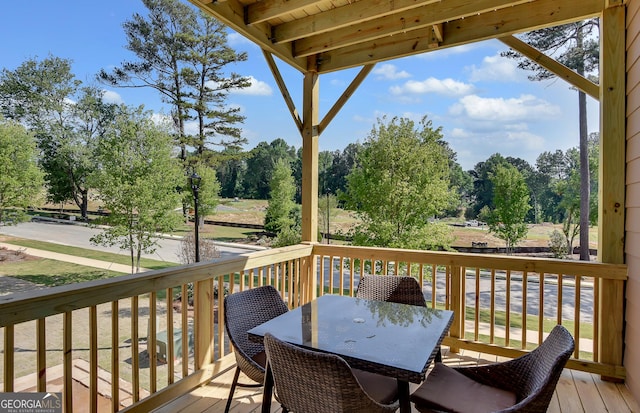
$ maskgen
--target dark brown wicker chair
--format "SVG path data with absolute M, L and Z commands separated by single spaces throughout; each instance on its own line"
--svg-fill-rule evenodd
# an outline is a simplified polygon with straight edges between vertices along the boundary
M 563 327 L 558 325 L 552 331 L 543 344 L 528 354 L 506 362 L 474 367 L 451 368 L 439 363 L 434 368 L 425 381 L 410 397 L 419 412 L 497 412 L 503 413 L 512 412 L 542 413 L 546 412 L 562 371 L 574 349 L 574 341 L 570 333 Z
M 366 299 L 392 302 L 420 306 L 426 306 L 425 298 L 420 285 L 414 277 L 406 276 L 374 275 L 361 276 L 356 293 L 356 297 Z
M 247 331 L 288 311 L 288 308 L 275 288 L 271 286 L 264 286 L 249 290 L 238 292 L 225 297 L 224 304 L 224 319 L 226 331 L 233 346 L 237 366 L 227 402 L 225 412 L 229 411 L 234 392 L 237 385 L 243 387 L 261 387 L 264 380 L 266 357 L 263 345 L 249 340 Z M 244 384 L 238 383 L 240 370 L 257 384 Z
M 267 332 L 264 338 L 266 351 L 272 373 L 276 399 L 281 403 L 284 412 L 291 411 L 309 413 L 332 413 L 341 412 L 358 413 L 393 412 L 398 409 L 397 394 L 397 383 L 395 379 L 374 374 L 352 370 L 344 359 L 336 355 L 308 350 L 279 340 Z

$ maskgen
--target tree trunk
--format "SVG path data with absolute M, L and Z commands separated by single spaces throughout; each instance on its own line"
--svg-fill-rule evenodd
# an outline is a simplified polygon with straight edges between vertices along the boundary
M 589 230 L 590 220 L 589 216 L 590 210 L 590 179 L 589 166 L 588 143 L 586 95 L 583 91 L 579 91 L 578 95 L 579 99 L 579 131 L 580 181 L 580 219 L 579 223 L 580 227 L 580 260 L 590 261 L 589 250 Z M 579 28 L 576 36 L 577 46 L 577 50 L 583 50 L 583 35 L 582 28 Z M 584 76 L 584 66 L 580 64 L 577 70 L 578 74 Z
M 584 92 L 579 92 L 580 134 L 579 157 L 580 155 L 580 249 L 580 260 L 589 261 L 590 259 L 589 253 L 590 199 L 590 178 L 587 133 L 586 96 Z
M 88 191 L 84 190 L 82 194 L 82 200 L 80 210 L 81 208 L 81 216 L 84 220 L 88 220 Z

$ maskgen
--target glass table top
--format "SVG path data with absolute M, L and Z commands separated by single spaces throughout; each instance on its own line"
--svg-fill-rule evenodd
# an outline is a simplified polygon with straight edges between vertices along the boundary
M 297 308 L 252 329 L 248 333 L 251 340 L 260 341 L 267 331 L 282 340 L 311 349 L 340 355 L 354 367 L 381 373 L 414 382 L 422 382 L 426 371 L 453 319 L 453 311 L 439 310 L 416 306 L 333 295 L 325 295 L 309 303 Z

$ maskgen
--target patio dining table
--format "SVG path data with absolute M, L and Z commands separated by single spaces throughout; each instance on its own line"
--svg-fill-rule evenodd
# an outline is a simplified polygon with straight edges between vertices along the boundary
M 361 299 L 347 296 L 325 295 L 262 324 L 248 331 L 249 339 L 260 343 L 267 332 L 282 340 L 309 349 L 338 355 L 346 360 L 351 367 L 395 378 L 398 385 L 400 412 L 410 412 L 409 383 L 420 383 L 425 380 L 427 369 L 439 350 L 440 345 L 453 320 L 453 311 L 444 310 L 380 301 Z M 262 412 L 268 412 L 270 408 L 273 382 L 268 378 L 265 382 Z M 267 377 L 270 378 L 270 369 L 267 365 Z

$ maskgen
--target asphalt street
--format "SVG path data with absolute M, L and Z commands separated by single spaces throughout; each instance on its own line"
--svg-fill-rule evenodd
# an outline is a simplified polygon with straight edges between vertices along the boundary
M 94 244 L 90 242 L 92 236 L 98 234 L 102 230 L 78 224 L 43 221 L 21 223 L 14 226 L 0 226 L 0 234 L 66 245 L 111 252 L 128 255 L 128 250 L 121 250 L 118 246 L 108 247 Z M 144 257 L 164 261 L 179 263 L 179 252 L 181 243 L 180 239 L 157 238 L 158 246 L 154 254 L 143 254 Z M 256 250 L 256 248 L 246 247 L 240 244 L 219 243 L 217 246 L 221 254 L 221 258 L 229 257 Z

